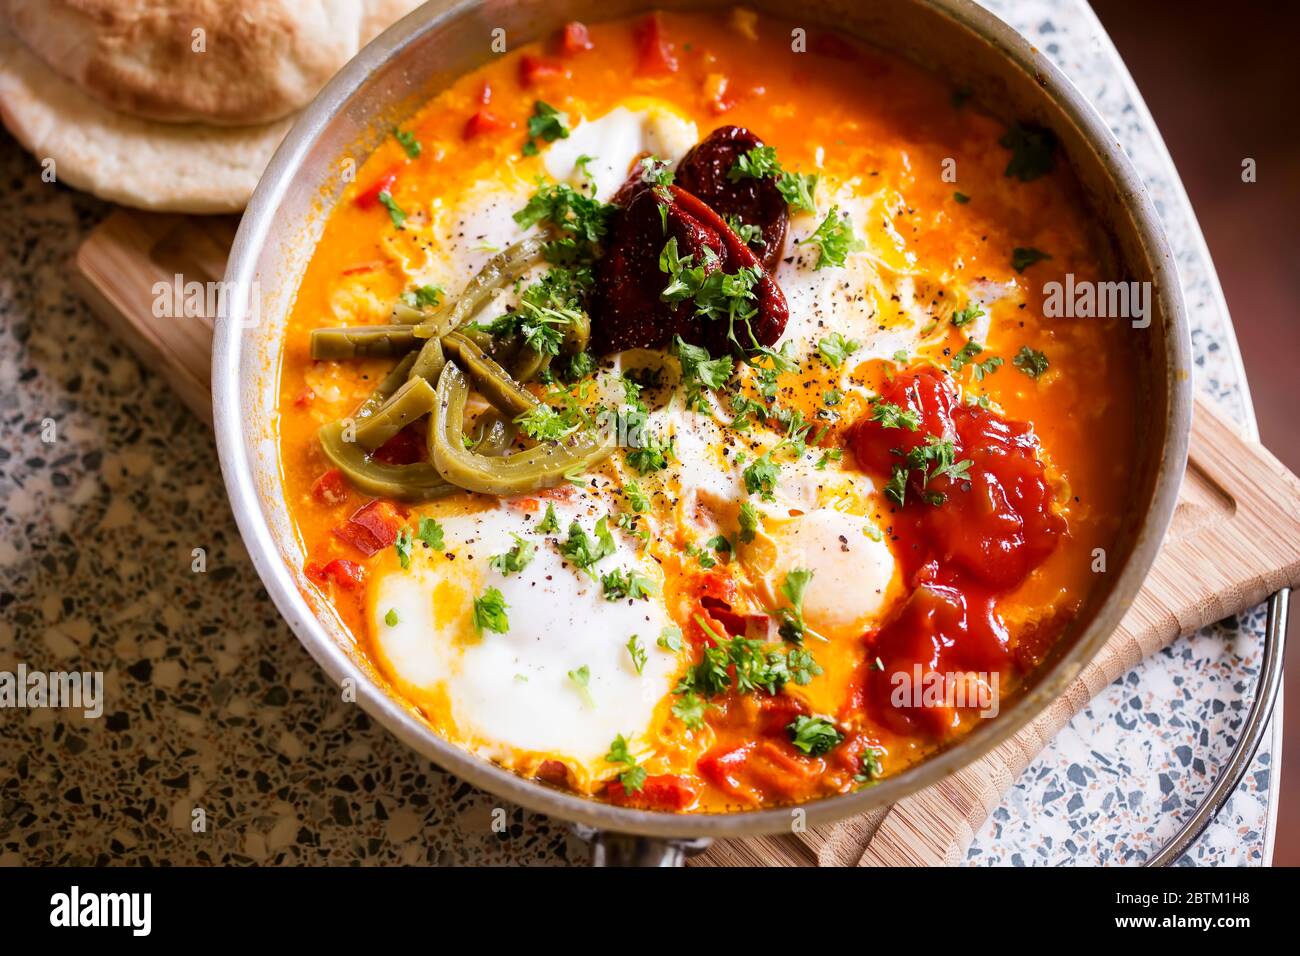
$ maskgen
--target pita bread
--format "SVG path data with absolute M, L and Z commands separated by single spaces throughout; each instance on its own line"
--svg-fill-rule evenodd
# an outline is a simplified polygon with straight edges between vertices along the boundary
M 154 122 L 115 112 L 83 93 L 77 86 L 50 70 L 0 26 L 0 118 L 21 143 L 41 160 L 52 159 L 57 180 L 115 202 L 150 210 L 210 213 L 242 210 L 273 152 L 293 122 L 291 117 L 251 127 L 222 127 Z
M 300 109 L 370 38 L 417 4 L 407 0 L 83 0 L 0 0 L 14 34 L 50 67 L 106 106 L 140 117 L 172 122 L 247 125 L 271 121 Z

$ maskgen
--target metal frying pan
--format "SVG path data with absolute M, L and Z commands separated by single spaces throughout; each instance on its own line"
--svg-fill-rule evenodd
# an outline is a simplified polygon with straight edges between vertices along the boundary
M 327 214 L 343 188 L 348 161 L 354 170 L 397 122 L 458 76 L 491 58 L 491 31 L 501 29 L 511 47 L 547 34 L 568 20 L 599 21 L 659 8 L 695 9 L 729 5 L 710 0 L 700 2 L 464 0 L 433 0 L 388 30 L 345 67 L 302 114 L 271 162 L 244 215 L 227 267 L 227 307 L 217 323 L 213 362 L 214 418 L 223 474 L 243 540 L 272 599 L 309 652 L 335 682 L 352 681 L 359 704 L 405 743 L 456 775 L 513 803 L 572 822 L 594 839 L 597 861 L 672 864 L 707 839 L 790 831 L 789 808 L 727 814 L 678 815 L 613 806 L 524 779 L 443 740 L 414 710 L 382 689 L 331 610 L 301 578 L 302 555 L 282 497 L 275 436 L 278 356 L 289 306 Z M 1187 320 L 1171 251 L 1142 183 L 1098 114 L 1052 64 L 1009 27 L 969 0 L 827 0 L 816 5 L 754 0 L 747 5 L 796 25 L 834 30 L 902 55 L 972 91 L 977 103 L 1006 119 L 1033 120 L 1053 128 L 1110 250 L 1105 269 L 1114 278 L 1153 283 L 1153 321 L 1130 337 L 1140 368 L 1140 461 L 1134 465 L 1126 535 L 1109 558 L 1111 571 L 1019 697 L 997 717 L 931 758 L 869 788 L 804 804 L 808 825 L 825 823 L 889 804 L 967 764 L 1019 730 L 1062 691 L 1111 634 L 1148 573 L 1171 517 L 1186 463 L 1191 413 L 1191 354 Z

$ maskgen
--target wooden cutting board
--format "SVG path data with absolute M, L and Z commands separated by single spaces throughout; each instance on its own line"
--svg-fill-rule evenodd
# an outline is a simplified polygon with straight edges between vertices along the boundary
M 694 865 L 952 865 L 963 859 L 971 839 L 1014 781 L 1049 740 L 1105 686 L 1179 636 L 1256 605 L 1280 588 L 1300 586 L 1300 481 L 1259 444 L 1245 439 L 1205 402 L 1197 400 L 1189 465 L 1171 529 L 1146 583 L 1109 642 L 1060 697 L 1022 731 L 977 762 L 884 810 L 808 832 L 721 842 L 690 862 Z M 160 286 L 221 280 L 237 223 L 235 219 L 150 214 L 124 210 L 111 215 L 83 243 L 74 260 L 74 282 L 95 312 L 149 367 L 162 374 L 196 415 L 211 423 L 209 380 L 212 317 L 171 318 L 154 315 Z

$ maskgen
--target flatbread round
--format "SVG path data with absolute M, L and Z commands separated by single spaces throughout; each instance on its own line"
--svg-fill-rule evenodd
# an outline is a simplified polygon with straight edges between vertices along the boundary
M 55 179 L 114 202 L 150 210 L 212 213 L 242 210 L 277 145 L 291 126 L 293 117 L 251 127 L 216 127 L 193 124 L 169 124 L 136 118 L 110 109 L 83 93 L 76 85 L 51 71 L 0 25 L 0 118 L 13 134 L 41 160 L 53 160 Z
M 13 32 L 50 67 L 102 104 L 138 117 L 172 122 L 247 125 L 279 119 L 305 106 L 330 77 L 361 48 L 368 9 L 394 6 L 393 0 L 77 0 L 0 0 Z

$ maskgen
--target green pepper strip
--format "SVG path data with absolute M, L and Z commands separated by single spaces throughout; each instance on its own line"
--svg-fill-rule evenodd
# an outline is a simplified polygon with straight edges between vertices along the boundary
M 368 451 L 373 451 L 381 446 L 408 424 L 433 410 L 436 400 L 435 390 L 423 377 L 409 378 L 389 399 L 385 404 L 371 415 L 356 425 L 355 434 L 356 442 Z
M 477 437 L 471 449 L 482 456 L 494 457 L 503 454 L 513 444 L 518 430 L 513 422 L 503 419 L 498 411 L 490 410 L 480 415 L 475 430 Z
M 441 340 L 437 338 L 425 340 L 417 355 L 413 364 L 408 373 L 408 379 L 424 379 L 431 387 L 435 386 L 441 373 L 445 358 Z
M 434 466 L 424 462 L 404 465 L 392 465 L 369 459 L 358 443 L 345 441 L 343 436 L 345 421 L 338 421 L 323 426 L 317 434 L 325 455 L 353 485 L 364 492 L 375 496 L 406 500 L 426 500 L 445 496 L 458 490 L 456 486 L 445 481 Z
M 394 367 L 353 415 L 353 419 L 358 422 L 369 417 L 381 408 L 407 379 L 410 370 L 416 360 L 416 353 L 409 353 L 399 362 Z
M 536 406 L 539 402 L 533 395 L 519 385 L 502 366 L 485 354 L 481 348 L 460 332 L 453 332 L 443 337 L 442 343 L 450 356 L 461 363 L 477 388 L 489 402 L 512 419 Z
M 528 493 L 559 484 L 569 474 L 584 469 L 608 456 L 614 449 L 614 443 L 591 431 L 579 432 L 561 442 L 549 442 L 498 457 L 490 457 L 467 450 L 463 444 L 464 411 L 470 384 L 455 362 L 449 360 L 444 369 L 437 389 L 438 403 L 433 414 L 433 426 L 429 431 L 430 456 L 439 473 L 449 482 L 472 491 L 499 496 Z
M 461 326 L 477 312 L 494 292 L 511 282 L 526 270 L 543 261 L 542 251 L 543 243 L 540 239 L 530 238 L 511 245 L 488 261 L 475 277 L 468 283 L 460 296 L 445 303 L 429 318 L 414 327 L 414 334 L 421 338 L 439 338 Z
M 413 325 L 381 325 L 344 328 L 324 328 L 312 330 L 310 342 L 311 357 L 316 360 L 338 360 L 358 358 L 396 358 L 404 355 L 419 346 L 421 342 L 413 333 Z

